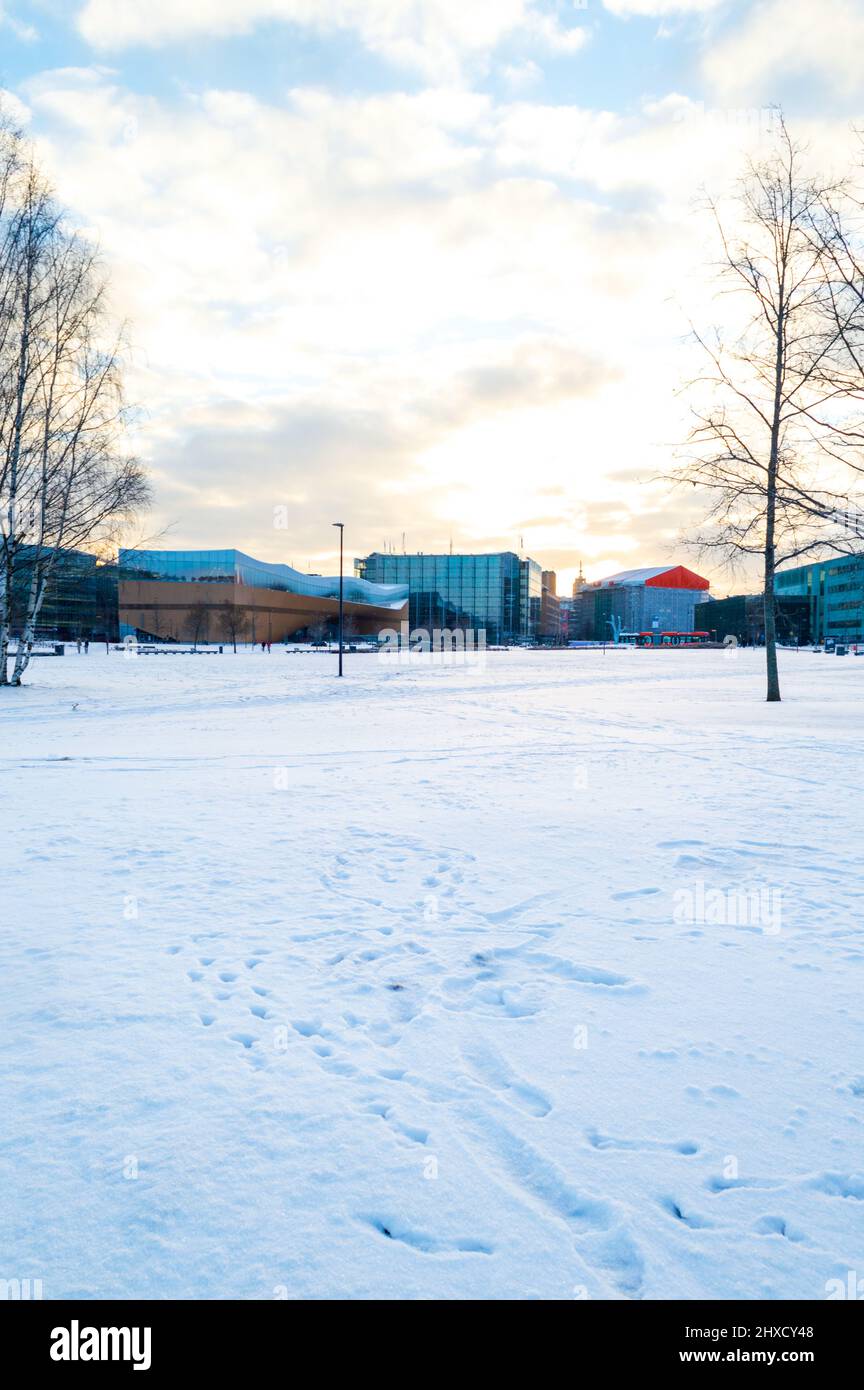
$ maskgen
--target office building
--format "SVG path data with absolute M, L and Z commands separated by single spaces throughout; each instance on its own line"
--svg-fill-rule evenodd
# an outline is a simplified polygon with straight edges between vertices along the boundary
M 541 641 L 557 646 L 562 640 L 563 624 L 561 602 L 557 595 L 557 577 L 555 571 L 542 571 L 541 580 L 542 585 L 540 617 L 538 634 Z
M 778 598 L 802 597 L 808 601 L 812 641 L 822 643 L 829 637 L 841 642 L 858 643 L 864 641 L 864 554 L 835 556 L 831 559 L 778 571 L 775 577 L 775 587 Z
M 118 635 L 118 573 L 116 565 L 102 562 L 93 554 L 73 549 L 61 549 L 53 559 L 35 629 L 36 640 L 116 640 Z M 31 586 L 39 554 L 35 546 L 24 546 L 16 554 L 13 571 L 11 627 L 15 636 L 20 635 L 24 627 Z M 44 564 L 47 557 L 43 551 L 41 558 Z
M 695 606 L 694 625 L 697 630 L 707 631 L 720 642 L 731 636 L 741 645 L 763 645 L 765 640 L 764 601 L 762 594 L 732 596 L 714 601 L 699 603 Z M 776 602 L 776 628 L 778 642 L 793 645 L 807 645 L 812 639 L 810 601 L 804 597 L 778 596 Z
M 589 583 L 583 575 L 581 562 L 579 572 L 573 582 L 571 596 L 559 600 L 561 616 L 563 640 L 567 642 L 580 642 L 593 640 L 594 620 L 594 596 Z
M 354 562 L 357 577 L 376 585 L 407 586 L 410 629 L 415 630 L 485 631 L 487 644 L 536 640 L 539 631 L 542 603 L 542 571 L 538 563 L 509 552 L 486 554 L 396 554 L 375 552 Z

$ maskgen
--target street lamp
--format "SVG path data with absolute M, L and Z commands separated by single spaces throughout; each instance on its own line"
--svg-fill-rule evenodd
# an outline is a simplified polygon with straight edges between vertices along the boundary
M 332 525 L 340 530 L 339 565 L 339 641 L 338 676 L 343 677 L 343 645 L 344 623 L 344 591 L 343 568 L 343 555 L 344 523 L 339 522 Z

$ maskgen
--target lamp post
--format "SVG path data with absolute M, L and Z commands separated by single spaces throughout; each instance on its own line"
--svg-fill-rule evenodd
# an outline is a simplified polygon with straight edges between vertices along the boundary
M 339 556 L 339 640 L 338 663 L 338 676 L 343 677 L 343 645 L 344 623 L 344 590 L 343 567 L 343 555 L 344 523 L 339 522 L 332 524 L 340 530 Z

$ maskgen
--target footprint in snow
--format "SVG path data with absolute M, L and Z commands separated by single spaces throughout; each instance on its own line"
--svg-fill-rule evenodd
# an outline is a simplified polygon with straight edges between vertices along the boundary
M 776 1215 L 764 1215 L 755 1224 L 754 1229 L 758 1234 L 767 1235 L 776 1235 L 795 1243 L 806 1243 L 807 1239 L 805 1235 L 796 1228 L 790 1225 L 784 1217 Z
M 728 1178 L 720 1176 L 715 1176 L 708 1179 L 706 1183 L 708 1190 L 716 1194 L 745 1189 L 770 1189 L 777 1188 L 783 1185 L 782 1179 L 740 1177 L 736 1178 Z
M 360 1108 L 359 1112 L 379 1116 L 396 1136 L 408 1139 L 411 1143 L 423 1146 L 428 1145 L 430 1134 L 428 1129 L 402 1121 L 395 1113 L 393 1106 L 388 1102 L 372 1099 Z
M 428 1255 L 465 1254 L 490 1255 L 494 1253 L 491 1245 L 480 1240 L 464 1238 L 450 1239 L 437 1237 L 411 1229 L 402 1222 L 392 1217 L 372 1216 L 359 1216 L 357 1219 L 370 1227 L 382 1237 L 402 1244 Z
M 715 1223 L 698 1213 L 685 1210 L 680 1203 L 670 1196 L 666 1195 L 659 1198 L 661 1207 L 677 1220 L 693 1229 L 701 1229 L 712 1228 Z
M 586 1132 L 586 1137 L 593 1148 L 604 1150 L 645 1151 L 672 1151 L 688 1157 L 699 1153 L 699 1146 L 693 1141 L 684 1141 L 645 1139 L 623 1139 L 602 1134 L 592 1129 Z
M 550 1113 L 553 1106 L 543 1092 L 524 1081 L 515 1074 L 501 1054 L 490 1045 L 478 1040 L 462 1048 L 462 1056 L 481 1081 L 500 1093 L 527 1113 L 541 1118 Z
M 864 1177 L 857 1175 L 850 1175 L 829 1171 L 815 1176 L 807 1181 L 804 1185 L 809 1188 L 819 1191 L 829 1196 L 860 1201 L 864 1201 Z

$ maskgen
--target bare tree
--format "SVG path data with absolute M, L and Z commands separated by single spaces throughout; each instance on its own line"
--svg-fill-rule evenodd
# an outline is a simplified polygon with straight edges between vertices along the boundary
M 218 618 L 220 631 L 224 638 L 232 643 L 234 653 L 236 654 L 238 639 L 242 640 L 249 628 L 249 616 L 246 610 L 229 601 L 225 601 L 220 607 Z
M 126 414 L 122 393 L 119 341 L 108 336 L 104 280 L 93 248 L 67 226 L 51 190 L 29 156 L 19 133 L 0 123 L 0 493 L 0 684 L 19 686 L 31 654 L 37 619 L 52 574 L 62 563 L 63 553 L 92 542 L 115 539 L 120 527 L 148 502 L 148 487 L 140 465 L 122 449 Z M 7 674 L 13 587 L 23 575 L 26 587 L 18 649 L 11 677 Z
M 192 634 L 193 646 L 193 651 L 197 652 L 198 643 L 202 640 L 206 641 L 208 637 L 210 612 L 209 606 L 203 600 L 198 600 L 189 606 L 189 628 Z
M 765 161 L 749 163 L 735 197 L 740 232 L 730 233 L 715 203 L 711 203 L 722 249 L 721 283 L 741 317 L 732 333 L 695 334 L 709 365 L 688 388 L 696 400 L 688 457 L 672 476 L 708 493 L 708 519 L 693 543 L 702 551 L 721 555 L 730 564 L 758 556 L 762 566 L 768 702 L 780 700 L 777 654 L 775 576 L 778 565 L 819 552 L 852 550 L 864 532 L 849 528 L 849 415 L 863 382 L 850 359 L 847 338 L 853 307 L 840 304 L 827 247 L 852 243 L 843 217 L 848 198 L 845 184 L 806 173 L 805 156 L 781 120 L 777 145 Z
M 326 642 L 329 629 L 328 619 L 324 615 L 313 618 L 307 626 L 307 635 L 311 645 L 320 646 Z

